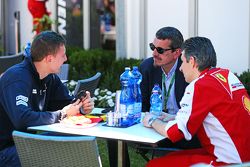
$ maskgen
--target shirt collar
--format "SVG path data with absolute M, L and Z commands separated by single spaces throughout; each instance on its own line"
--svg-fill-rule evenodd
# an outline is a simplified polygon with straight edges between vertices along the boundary
M 161 68 L 166 77 L 166 79 L 169 79 L 174 73 L 177 67 L 178 61 L 178 59 L 177 59 L 174 65 L 171 69 L 167 75 L 161 66 Z

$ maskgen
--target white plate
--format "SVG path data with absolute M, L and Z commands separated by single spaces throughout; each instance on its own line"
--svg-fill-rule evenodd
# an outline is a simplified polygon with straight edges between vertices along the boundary
M 77 124 L 70 124 L 64 123 L 62 122 L 61 124 L 66 127 L 71 128 L 76 128 L 83 129 L 92 127 L 97 125 L 98 123 L 84 124 L 79 125 Z

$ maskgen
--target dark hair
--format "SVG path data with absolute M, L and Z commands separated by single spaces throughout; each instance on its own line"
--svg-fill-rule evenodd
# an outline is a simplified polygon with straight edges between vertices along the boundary
M 205 70 L 207 68 L 216 67 L 217 62 L 216 53 L 213 46 L 211 42 L 208 38 L 202 37 L 193 37 L 188 39 L 183 43 L 182 47 L 182 51 L 183 50 L 185 54 L 184 55 L 187 60 L 187 62 L 189 61 L 191 56 L 195 58 L 198 65 L 198 70 L 201 71 Z
M 177 29 L 173 27 L 164 27 L 162 28 L 156 32 L 156 38 L 162 40 L 168 39 L 171 40 L 171 45 L 170 47 L 174 49 L 179 48 L 181 48 L 182 44 L 184 40 L 183 41 L 183 37 L 180 31 Z
M 33 61 L 41 61 L 45 56 L 50 54 L 54 55 L 58 50 L 61 45 L 66 45 L 66 42 L 64 38 L 59 34 L 55 32 L 51 31 L 44 31 L 35 36 L 35 37 L 32 43 L 31 48 L 31 56 Z

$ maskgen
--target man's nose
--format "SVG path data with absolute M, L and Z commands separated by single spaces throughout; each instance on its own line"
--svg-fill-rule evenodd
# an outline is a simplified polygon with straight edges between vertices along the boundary
M 181 67 L 183 66 L 180 66 L 179 69 L 182 73 L 183 72 Z
M 65 61 L 63 62 L 66 62 L 68 58 L 67 59 L 67 55 L 65 55 Z

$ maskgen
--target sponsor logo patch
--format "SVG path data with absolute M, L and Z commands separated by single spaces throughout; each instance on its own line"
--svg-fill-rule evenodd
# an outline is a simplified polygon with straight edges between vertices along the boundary
M 35 89 L 33 89 L 32 92 L 32 94 L 37 94 L 37 90 Z
M 21 105 L 28 106 L 27 101 L 28 103 L 28 97 L 22 95 L 18 95 L 17 97 L 16 95 L 16 106 Z
M 243 96 L 242 98 L 242 102 L 245 109 L 248 113 L 250 116 L 250 100 L 247 96 Z
M 183 103 L 182 105 L 181 103 L 181 107 L 188 107 L 190 105 L 188 104 Z
M 16 95 L 16 100 L 21 100 L 25 102 L 28 102 L 28 97 L 22 95 L 18 95 L 17 97 Z
M 244 86 L 243 85 L 242 83 L 235 83 L 230 86 L 234 89 L 240 87 Z
M 223 75 L 219 73 L 218 73 L 214 75 L 216 76 L 216 77 L 222 81 L 226 83 L 227 81 L 225 77 Z

